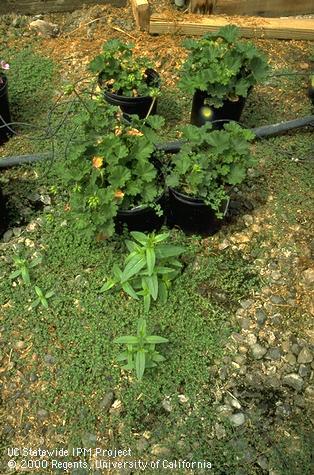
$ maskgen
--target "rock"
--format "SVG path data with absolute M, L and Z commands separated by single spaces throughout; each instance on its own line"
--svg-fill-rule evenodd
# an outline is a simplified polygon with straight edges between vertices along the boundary
M 4 243 L 8 243 L 12 237 L 13 235 L 13 231 L 12 229 L 8 229 L 3 235 L 2 239 Z
M 230 242 L 226 239 L 224 240 L 220 243 L 218 244 L 218 248 L 219 250 L 223 250 L 229 247 L 230 246 Z
M 254 300 L 252 299 L 248 299 L 244 300 L 241 300 L 240 303 L 241 307 L 246 310 L 247 309 L 248 309 L 254 304 Z
M 297 391 L 301 391 L 303 387 L 304 383 L 304 382 L 301 376 L 295 373 L 291 373 L 285 376 L 284 376 L 282 380 L 284 385 L 288 386 Z
M 92 447 L 96 447 L 97 443 L 97 437 L 96 435 L 92 433 L 87 432 L 82 435 L 82 439 L 83 447 L 89 448 Z
M 169 399 L 165 398 L 162 402 L 162 406 L 163 408 L 166 412 L 171 413 L 173 409 L 171 403 L 171 401 Z
M 268 350 L 259 344 L 257 343 L 251 346 L 251 348 L 252 354 L 254 358 L 255 359 L 259 360 L 260 359 L 266 354 L 267 351 Z
M 257 343 L 257 337 L 252 333 L 251 333 L 246 336 L 246 340 L 247 344 L 251 346 Z
M 234 427 L 238 427 L 244 424 L 245 422 L 245 417 L 243 413 L 237 413 L 235 414 L 231 414 L 233 415 L 229 416 L 229 419 L 231 423 Z
M 227 404 L 228 404 L 235 409 L 240 410 L 242 407 L 239 401 L 234 397 L 228 396 L 226 399 Z
M 32 382 L 32 383 L 37 381 L 38 379 L 37 375 L 34 373 L 30 373 L 29 377 L 29 381 Z
M 260 308 L 258 309 L 257 309 L 255 313 L 256 319 L 259 325 L 263 325 L 267 319 L 267 316 L 264 310 Z
M 302 272 L 302 279 L 304 284 L 310 287 L 312 287 L 314 284 L 314 268 L 309 268 Z
M 14 236 L 18 236 L 17 237 L 21 235 L 22 231 L 22 228 L 20 227 L 15 227 L 12 229 Z
M 189 399 L 183 394 L 179 394 L 178 397 L 180 403 L 183 404 L 187 403 Z
M 50 354 L 46 354 L 43 359 L 44 359 L 44 362 L 49 365 L 53 365 L 54 364 L 56 360 L 54 356 Z
M 305 347 L 303 347 L 298 356 L 297 361 L 300 364 L 304 364 L 311 363 L 313 360 L 313 355 L 309 349 Z
M 19 341 L 17 341 L 15 345 L 16 349 L 20 350 L 24 348 L 25 346 L 25 342 L 21 340 Z
M 309 376 L 311 371 L 310 370 L 310 369 L 308 365 L 301 364 L 299 368 L 299 371 L 298 372 L 301 377 L 305 377 Z
M 250 320 L 247 318 L 242 318 L 239 322 L 242 329 L 247 330 L 249 328 L 250 324 Z
M 223 425 L 218 423 L 216 423 L 214 427 L 215 433 L 215 435 L 218 440 L 224 439 L 226 436 L 226 431 Z
M 277 270 L 275 270 L 271 272 L 271 278 L 272 280 L 277 281 L 281 278 L 281 273 Z
M 166 447 L 159 444 L 155 444 L 152 448 L 151 453 L 152 455 L 159 456 L 167 456 L 171 454 L 171 450 Z
M 105 394 L 104 398 L 100 401 L 99 406 L 101 410 L 105 412 L 109 411 L 109 410 L 112 405 L 114 398 L 114 393 L 111 391 L 109 391 L 109 392 Z
M 281 352 L 279 348 L 275 347 L 273 348 L 271 348 L 267 351 L 266 358 L 272 360 L 276 361 L 280 360 L 281 356 Z
M 139 453 L 141 453 L 145 452 L 149 445 L 149 442 L 143 437 L 141 437 L 137 442 L 136 446 Z
M 289 405 L 287 404 L 281 404 L 277 406 L 275 413 L 278 416 L 282 418 L 286 418 L 290 416 L 291 414 L 291 409 Z
M 47 418 L 48 416 L 48 411 L 47 411 L 44 409 L 39 409 L 37 412 L 37 417 L 41 420 L 43 420 Z
M 263 470 L 267 470 L 268 468 L 268 459 L 264 456 L 262 455 L 257 458 L 257 463 Z
M 248 227 L 252 225 L 254 221 L 253 217 L 250 215 L 243 215 L 243 220 L 246 226 Z
M 290 364 L 288 365 L 294 366 L 296 363 L 296 356 L 292 353 L 288 353 L 285 357 L 286 361 Z
M 45 37 L 56 37 L 59 33 L 59 28 L 57 24 L 47 22 L 43 20 L 39 19 L 36 20 L 31 22 L 30 21 L 29 28 L 36 31 L 41 35 Z
M 306 398 L 310 399 L 314 401 L 314 386 L 312 385 L 311 385 L 306 388 L 304 393 Z
M 295 344 L 292 344 L 291 349 L 292 353 L 297 356 L 298 356 L 298 355 L 300 351 L 300 347 L 297 343 L 293 343 Z
M 278 295 L 272 295 L 270 298 L 271 303 L 275 305 L 281 305 L 285 303 L 285 302 L 284 298 Z

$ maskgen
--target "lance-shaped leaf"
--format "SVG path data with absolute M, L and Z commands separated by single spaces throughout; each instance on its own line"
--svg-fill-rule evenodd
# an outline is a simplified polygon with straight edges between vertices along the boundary
M 155 251 L 157 259 L 158 258 L 162 258 L 160 259 L 178 256 L 184 252 L 186 252 L 184 248 L 180 246 L 168 245 L 161 245 L 157 247 Z
M 121 283 L 122 283 L 128 280 L 136 274 L 144 267 L 146 263 L 146 259 L 145 256 L 139 255 L 135 255 L 127 264 L 121 276 Z
M 154 275 L 144 277 L 145 281 L 146 284 L 150 294 L 154 301 L 155 299 L 156 301 L 158 294 L 158 279 L 157 274 L 152 274 Z
M 147 264 L 148 274 L 150 277 L 153 273 L 156 260 L 156 257 L 154 249 L 150 247 L 149 246 L 146 250 L 146 258 Z
M 138 337 L 129 335 L 130 336 L 124 336 L 118 337 L 113 340 L 113 342 L 119 344 L 136 345 L 138 342 Z
M 136 373 L 138 380 L 142 380 L 143 375 L 145 370 L 145 364 L 146 354 L 144 349 L 140 349 L 136 354 L 135 361 L 135 365 Z
M 139 300 L 139 298 L 137 294 L 129 282 L 126 282 L 122 284 L 122 289 L 129 295 L 133 298 L 137 300 Z
M 169 340 L 165 338 L 158 336 L 154 335 L 151 335 L 146 337 L 146 342 L 150 344 L 166 343 L 170 341 Z

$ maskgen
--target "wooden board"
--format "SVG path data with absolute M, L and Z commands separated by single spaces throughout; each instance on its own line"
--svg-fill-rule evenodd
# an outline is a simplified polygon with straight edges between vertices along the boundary
M 284 17 L 282 16 L 309 14 L 314 13 L 314 0 L 213 0 L 213 14 L 244 15 L 255 16 Z M 207 1 L 209 0 L 202 0 Z
M 27 14 L 32 14 L 47 13 L 67 11 L 72 11 L 80 8 L 84 5 L 106 4 L 110 4 L 114 6 L 121 7 L 126 5 L 126 0 L 43 0 L 0 0 L 0 14 L 14 13 Z
M 206 33 L 218 31 L 221 27 L 230 24 L 234 24 L 240 27 L 242 37 L 251 38 L 268 38 L 289 39 L 314 40 L 314 19 L 266 18 L 255 17 L 241 18 L 229 18 L 216 16 L 204 17 L 196 17 L 195 20 L 173 21 L 168 21 L 166 16 L 155 14 L 151 15 L 149 32 L 152 34 L 173 34 L 196 35 L 202 35 Z
M 150 9 L 149 5 L 148 0 L 131 0 L 132 9 L 136 24 L 139 29 L 143 31 L 148 31 L 149 29 L 150 13 Z

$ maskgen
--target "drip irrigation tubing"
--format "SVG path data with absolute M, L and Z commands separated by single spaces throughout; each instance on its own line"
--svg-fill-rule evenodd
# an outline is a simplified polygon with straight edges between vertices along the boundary
M 314 115 L 288 121 L 266 126 L 259 127 L 251 129 L 255 134 L 257 139 L 264 138 L 288 131 L 297 128 L 308 126 L 314 126 Z M 53 158 L 53 154 L 48 152 L 47 153 L 28 155 L 14 156 L 6 157 L 0 160 L 0 168 L 7 168 L 25 164 L 29 164 Z M 156 145 L 157 150 L 166 152 L 167 153 L 178 153 L 181 149 L 184 141 L 176 140 L 178 141 L 169 142 Z

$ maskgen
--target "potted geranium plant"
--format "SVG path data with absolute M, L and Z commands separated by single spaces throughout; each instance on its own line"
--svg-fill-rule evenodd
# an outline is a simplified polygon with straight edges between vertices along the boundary
M 11 121 L 8 96 L 8 80 L 6 75 L 6 71 L 9 70 L 9 64 L 2 60 L 0 62 L 0 146 L 7 141 L 10 135 L 12 135 L 10 128 L 6 127 L 5 124 L 9 124 Z
M 212 125 L 208 123 L 199 128 L 193 125 L 185 126 L 182 130 L 182 137 L 184 142 L 180 151 L 171 158 L 166 180 L 169 190 L 170 225 L 179 226 L 183 231 L 211 235 L 218 230 L 222 223 L 222 219 L 227 210 L 229 199 L 229 192 L 233 185 L 238 185 L 244 181 L 247 169 L 251 167 L 255 162 L 250 152 L 249 143 L 255 136 L 251 131 L 243 128 L 233 121 L 224 125 L 223 130 L 212 130 Z
M 191 116 L 191 123 L 198 126 L 202 125 L 207 121 L 220 121 L 221 127 L 224 120 L 239 120 L 245 103 L 245 99 L 255 84 L 265 79 L 268 69 L 267 61 L 263 53 L 258 50 L 252 42 L 239 40 L 239 29 L 233 25 L 229 25 L 222 28 L 216 33 L 207 34 L 199 40 L 187 39 L 183 45 L 191 52 L 182 67 L 179 85 L 185 93 L 194 94 L 193 98 Z
M 101 100 L 84 100 L 84 107 L 75 120 L 78 127 L 77 135 L 80 139 L 71 144 L 67 158 L 61 169 L 65 181 L 71 191 L 69 207 L 77 226 L 89 234 L 95 234 L 100 238 L 110 237 L 114 232 L 122 230 L 124 223 L 131 230 L 150 231 L 160 228 L 164 221 L 162 211 L 164 195 L 164 180 L 155 153 L 156 130 L 163 124 L 163 119 L 157 116 L 150 117 L 145 121 L 136 120 L 132 123 L 126 122 L 118 108 L 109 105 Z
M 144 57 L 135 57 L 132 50 L 134 46 L 131 44 L 126 44 L 119 40 L 115 39 L 106 42 L 103 46 L 102 53 L 94 58 L 89 65 L 89 70 L 98 75 L 98 84 L 103 90 L 106 101 L 115 106 L 119 106 L 126 115 L 135 114 L 142 118 L 156 113 L 157 101 L 156 99 L 159 93 L 160 81 L 158 73 L 152 67 L 152 65 L 148 59 Z

